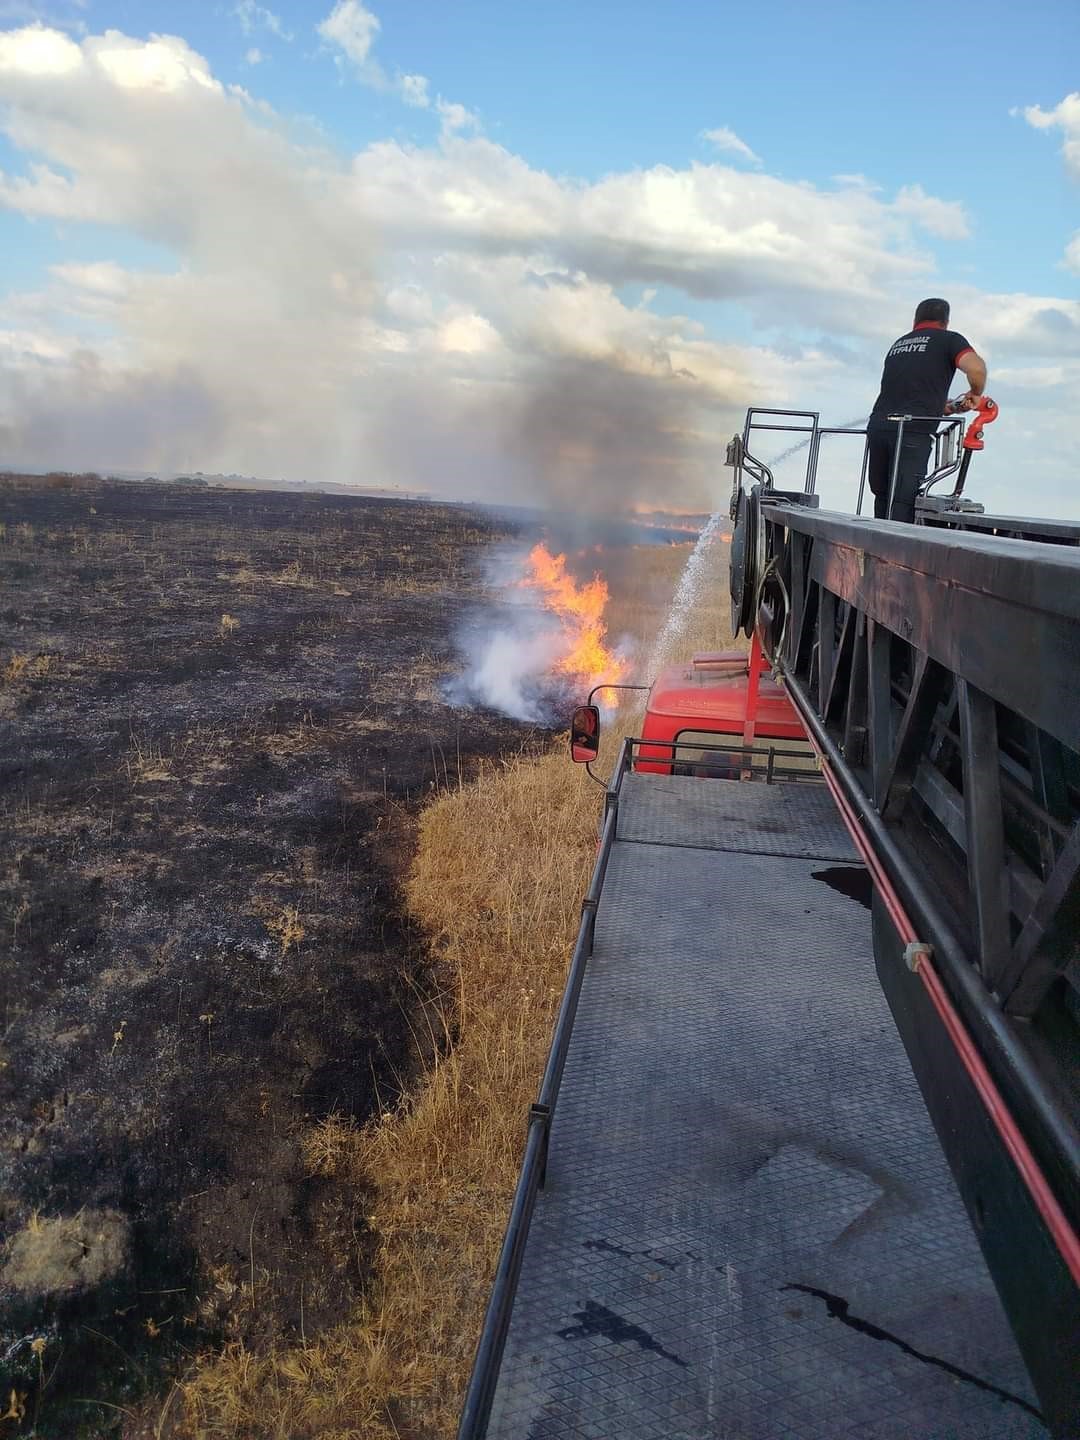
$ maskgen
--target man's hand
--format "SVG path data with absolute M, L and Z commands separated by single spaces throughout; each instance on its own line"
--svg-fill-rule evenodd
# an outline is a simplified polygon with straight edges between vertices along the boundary
M 974 393 L 969 391 L 965 394 L 954 398 L 949 401 L 946 410 L 946 414 L 955 414 L 976 409 L 976 402 L 978 398 Z

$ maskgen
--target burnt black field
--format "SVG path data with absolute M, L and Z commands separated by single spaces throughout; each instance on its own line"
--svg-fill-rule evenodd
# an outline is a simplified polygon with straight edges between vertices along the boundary
M 400 911 L 397 885 L 418 803 L 489 756 L 532 743 L 525 726 L 447 705 L 441 686 L 459 663 L 453 637 L 483 603 L 479 561 L 485 546 L 507 537 L 512 522 L 459 507 L 390 500 L 12 477 L 0 480 L 0 1347 L 3 1435 L 120 1435 L 127 1410 L 208 1344 L 314 1332 L 344 1315 L 365 1280 L 364 1197 L 305 1174 L 297 1137 L 302 1125 L 332 1113 L 364 1119 L 415 1071 L 418 998 L 429 984 L 424 956 Z M 235 1303 L 245 1281 L 258 1277 L 259 1307 Z

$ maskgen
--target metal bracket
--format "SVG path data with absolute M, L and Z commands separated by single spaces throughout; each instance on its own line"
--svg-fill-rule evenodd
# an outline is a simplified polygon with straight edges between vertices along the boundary
M 537 1187 L 542 1190 L 546 1184 L 548 1153 L 553 1111 L 549 1105 L 540 1103 L 532 1103 L 529 1108 L 526 1133 L 527 1135 L 535 1124 L 539 1127 L 541 1136 L 538 1163 Z
M 914 973 L 918 973 L 920 965 L 923 960 L 933 960 L 933 947 L 925 942 L 913 941 L 906 945 L 903 958 L 908 969 Z

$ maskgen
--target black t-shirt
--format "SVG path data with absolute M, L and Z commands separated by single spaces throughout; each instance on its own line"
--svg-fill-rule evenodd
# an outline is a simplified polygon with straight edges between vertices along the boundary
M 973 349 L 963 335 L 931 322 L 922 324 L 895 341 L 885 356 L 880 393 L 871 413 L 871 419 L 892 415 L 935 416 L 942 414 L 956 367 L 957 360 Z M 933 428 L 928 424 L 917 427 L 926 430 Z

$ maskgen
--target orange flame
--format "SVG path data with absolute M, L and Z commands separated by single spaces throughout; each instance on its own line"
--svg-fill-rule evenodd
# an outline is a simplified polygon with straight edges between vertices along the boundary
M 566 557 L 562 554 L 554 555 L 541 543 L 534 546 L 528 557 L 528 572 L 522 584 L 539 592 L 545 608 L 559 618 L 562 627 L 566 651 L 553 667 L 554 671 L 588 688 L 601 683 L 617 683 L 626 672 L 626 664 L 605 646 L 606 633 L 603 612 L 609 597 L 607 584 L 601 575 L 595 574 L 592 580 L 579 586 L 566 571 Z

